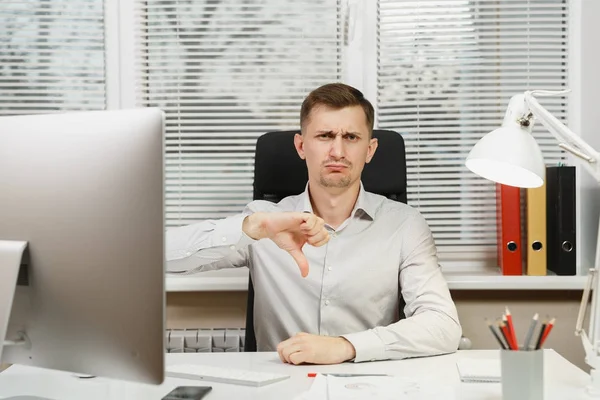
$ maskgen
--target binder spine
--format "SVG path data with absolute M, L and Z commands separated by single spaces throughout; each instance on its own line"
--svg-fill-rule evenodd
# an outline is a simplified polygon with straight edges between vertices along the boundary
M 501 184 L 497 184 L 497 215 L 499 219 L 497 222 L 498 232 L 498 245 L 499 265 L 503 275 L 522 275 L 522 245 L 520 192 L 519 188 Z
M 575 166 L 553 166 L 546 169 L 547 183 L 547 221 L 547 268 L 559 275 L 576 275 L 576 259 L 577 245 L 576 241 Z
M 526 229 L 527 237 L 525 242 L 527 243 L 526 264 L 527 275 L 542 276 L 547 274 L 547 255 L 546 224 L 546 185 L 541 186 L 543 187 L 526 189 L 526 198 L 527 210 L 525 216 L 527 228 Z

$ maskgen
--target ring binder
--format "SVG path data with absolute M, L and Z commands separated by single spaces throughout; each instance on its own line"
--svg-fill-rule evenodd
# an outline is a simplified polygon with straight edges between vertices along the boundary
M 547 221 L 547 268 L 559 275 L 576 275 L 576 217 L 575 166 L 553 166 L 546 169 Z

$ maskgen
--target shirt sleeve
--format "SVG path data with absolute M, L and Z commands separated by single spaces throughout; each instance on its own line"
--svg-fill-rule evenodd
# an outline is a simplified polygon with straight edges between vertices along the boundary
M 231 268 L 249 266 L 248 258 L 249 254 L 248 247 L 256 241 L 246 235 L 241 228 L 245 218 L 255 212 L 262 211 L 277 211 L 276 206 L 272 203 L 264 201 L 254 201 L 248 205 L 241 214 L 218 220 L 207 220 L 202 222 L 169 229 L 166 231 L 165 244 L 165 250 L 168 273 L 189 274 L 225 268 Z
M 407 253 L 400 266 L 399 281 L 402 296 L 406 305 L 404 310 L 406 318 L 384 327 L 377 327 L 366 331 L 343 335 L 354 347 L 356 352 L 355 362 L 395 359 L 451 353 L 457 350 L 462 332 L 456 308 L 438 262 L 436 247 L 430 230 L 425 219 L 417 212 L 414 217 L 409 218 L 408 234 L 403 235 L 404 242 L 403 253 Z

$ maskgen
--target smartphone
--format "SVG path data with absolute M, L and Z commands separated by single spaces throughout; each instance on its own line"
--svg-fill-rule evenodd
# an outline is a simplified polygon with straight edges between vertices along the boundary
M 179 386 L 174 389 L 161 399 L 164 400 L 199 400 L 205 398 L 208 393 L 212 390 L 212 386 Z

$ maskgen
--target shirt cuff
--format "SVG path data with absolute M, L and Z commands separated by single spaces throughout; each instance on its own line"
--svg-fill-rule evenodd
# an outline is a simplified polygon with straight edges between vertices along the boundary
M 385 355 L 385 347 L 378 335 L 371 330 L 360 332 L 344 335 L 340 335 L 347 340 L 354 346 L 356 355 L 352 361 L 357 362 L 384 360 L 390 358 Z
M 220 221 L 216 226 L 211 236 L 211 247 L 229 246 L 231 250 L 237 250 L 247 246 L 255 242 L 255 241 L 245 234 L 242 229 L 244 220 L 249 214 L 239 214 L 241 215 L 232 216 Z

